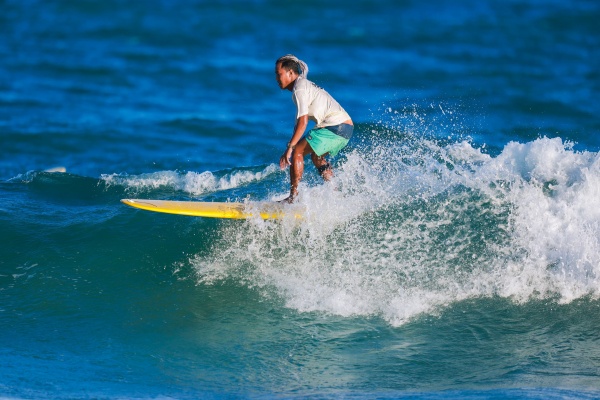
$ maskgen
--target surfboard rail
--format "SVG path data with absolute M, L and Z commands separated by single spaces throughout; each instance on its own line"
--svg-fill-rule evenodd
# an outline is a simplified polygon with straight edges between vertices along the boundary
M 259 216 L 263 219 L 282 219 L 286 215 L 284 212 L 285 205 L 274 202 L 251 202 L 247 203 L 235 202 L 210 202 L 188 201 L 158 200 L 146 199 L 122 199 L 121 202 L 129 206 L 140 209 L 155 212 L 191 216 L 213 218 L 238 219 L 246 219 Z M 303 217 L 297 210 L 291 211 L 296 219 Z

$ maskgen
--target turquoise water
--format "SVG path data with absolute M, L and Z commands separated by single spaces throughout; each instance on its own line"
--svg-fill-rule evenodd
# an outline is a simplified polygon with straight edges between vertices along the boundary
M 0 278 L 0 398 L 483 398 L 600 398 L 600 122 L 599 93 L 600 5 L 592 1 L 395 2 L 149 1 L 30 1 L 3 1 L 0 19 Z M 289 93 L 278 90 L 273 71 L 274 61 L 285 53 L 295 53 L 310 65 L 309 78 L 333 94 L 356 121 L 355 137 L 334 161 L 335 180 L 324 185 L 311 165 L 307 166 L 298 206 L 305 209 L 304 219 L 230 221 L 155 214 L 121 205 L 122 197 L 214 201 L 277 200 L 288 192 L 288 175 L 276 165 L 292 131 L 295 110 Z M 46 172 L 60 166 L 67 172 Z

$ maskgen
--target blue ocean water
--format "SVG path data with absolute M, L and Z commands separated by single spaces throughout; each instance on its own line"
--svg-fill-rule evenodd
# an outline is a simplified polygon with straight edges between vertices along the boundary
M 4 0 L 0 17 L 0 278 L 0 398 L 424 398 L 428 399 L 479 398 L 587 399 L 600 397 L 600 57 L 600 5 L 597 1 L 511 0 L 473 1 L 244 1 Z M 286 195 L 289 177 L 276 164 L 291 134 L 295 110 L 289 92 L 282 92 L 275 83 L 274 60 L 290 52 L 309 63 L 309 78 L 330 92 L 350 114 L 357 126 L 351 144 L 334 160 L 335 179 L 324 185 L 308 161 L 299 204 L 306 209 L 303 221 L 219 220 L 156 214 L 128 208 L 119 199 L 138 198 L 219 201 L 275 200 Z

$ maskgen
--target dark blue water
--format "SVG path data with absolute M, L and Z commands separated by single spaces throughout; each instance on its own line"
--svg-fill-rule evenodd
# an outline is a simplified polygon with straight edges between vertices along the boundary
M 595 1 L 376 1 L 326 2 L 224 1 L 0 1 L 0 389 L 0 398 L 517 398 L 600 398 L 600 52 L 600 5 Z M 125 207 L 120 198 L 142 198 L 215 201 L 275 200 L 288 193 L 288 175 L 276 165 L 292 132 L 295 109 L 289 93 L 280 91 L 274 79 L 274 60 L 290 52 L 309 63 L 309 78 L 333 94 L 356 122 L 355 137 L 334 162 L 336 177 L 326 185 L 308 165 L 298 201 L 306 210 L 303 221 L 219 220 L 156 214 Z

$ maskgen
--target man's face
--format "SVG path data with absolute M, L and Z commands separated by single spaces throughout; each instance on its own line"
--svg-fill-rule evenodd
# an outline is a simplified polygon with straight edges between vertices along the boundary
M 290 88 L 292 84 L 295 80 L 296 76 L 292 70 L 287 70 L 281 67 L 280 62 L 276 66 L 275 71 L 276 79 L 278 84 L 281 89 L 286 89 L 291 90 Z

